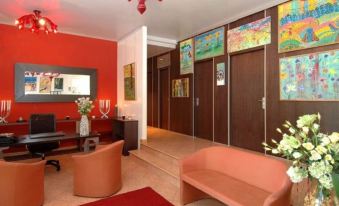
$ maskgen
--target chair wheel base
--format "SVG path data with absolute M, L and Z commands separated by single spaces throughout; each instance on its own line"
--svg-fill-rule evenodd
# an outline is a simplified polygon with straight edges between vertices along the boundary
M 46 163 L 46 165 L 51 165 L 57 168 L 55 169 L 58 171 L 60 171 L 61 167 L 60 168 L 60 164 L 58 160 L 48 160 Z

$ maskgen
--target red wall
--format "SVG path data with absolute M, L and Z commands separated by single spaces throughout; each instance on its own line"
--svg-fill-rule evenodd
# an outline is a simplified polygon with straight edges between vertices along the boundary
M 97 99 L 110 99 L 113 107 L 117 101 L 117 42 L 96 39 L 58 33 L 59 34 L 34 34 L 28 31 L 19 31 L 16 27 L 0 24 L 0 99 L 11 99 L 13 103 L 12 112 L 9 118 L 11 122 L 15 121 L 21 116 L 26 120 L 31 113 L 55 113 L 58 119 L 63 119 L 66 115 L 76 118 L 80 117 L 77 111 L 75 103 L 14 103 L 14 63 L 28 63 L 54 65 L 87 68 L 97 68 L 98 82 Z M 91 115 L 99 116 L 98 103 L 96 100 L 94 110 Z

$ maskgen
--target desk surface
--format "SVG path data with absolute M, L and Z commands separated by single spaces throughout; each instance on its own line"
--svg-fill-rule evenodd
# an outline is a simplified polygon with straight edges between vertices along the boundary
M 84 139 L 93 137 L 97 137 L 101 135 L 100 133 L 94 132 L 92 133 L 91 133 L 87 136 L 80 136 L 79 134 L 73 133 L 67 133 L 63 136 L 56 137 L 38 138 L 33 139 L 29 138 L 29 135 L 23 135 L 18 137 L 18 141 L 12 145 L 10 146 L 15 146 L 31 144 L 36 144 L 53 142 L 58 141 L 76 139 Z
M 16 122 L 2 123 L 1 122 L 0 127 L 11 126 L 25 125 L 29 125 L 29 122 L 26 120 L 22 122 Z M 57 118 L 56 123 L 70 123 L 80 121 L 80 119 L 58 119 Z M 110 118 L 98 118 L 92 119 L 94 118 L 89 118 L 90 121 L 105 121 L 109 120 L 111 121 L 116 118 L 112 117 L 108 117 Z

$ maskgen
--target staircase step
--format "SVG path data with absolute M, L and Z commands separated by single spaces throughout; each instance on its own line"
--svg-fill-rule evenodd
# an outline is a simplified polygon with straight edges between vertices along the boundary
M 130 151 L 132 154 L 140 159 L 141 159 L 165 172 L 174 177 L 177 178 L 179 177 L 179 167 L 171 162 L 166 160 L 145 150 L 141 149 L 139 150 Z
M 179 159 L 178 159 L 175 157 L 161 151 L 155 148 L 151 147 L 147 145 L 141 144 L 140 148 L 144 151 L 151 155 L 156 156 L 165 161 L 169 163 L 177 168 L 179 168 Z
M 141 145 L 141 149 L 137 150 L 130 151 L 131 157 L 132 157 L 140 162 L 144 163 L 147 166 L 154 169 L 155 172 L 157 172 L 162 175 L 162 177 L 166 178 L 173 184 L 179 186 L 179 171 L 178 160 L 173 157 L 156 150 L 147 146 L 143 145 Z

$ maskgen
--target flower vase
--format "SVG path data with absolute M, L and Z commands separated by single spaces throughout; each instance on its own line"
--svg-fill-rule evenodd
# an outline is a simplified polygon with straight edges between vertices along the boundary
M 333 206 L 333 196 L 330 195 L 330 197 L 326 197 L 322 188 L 317 185 L 319 184 L 313 184 L 310 189 L 310 190 L 307 194 L 304 200 L 304 206 Z
M 81 137 L 86 136 L 90 135 L 89 134 L 89 121 L 87 115 L 82 115 L 81 118 L 80 123 L 80 127 L 79 125 L 80 129 L 79 129 L 80 131 L 80 135 Z

